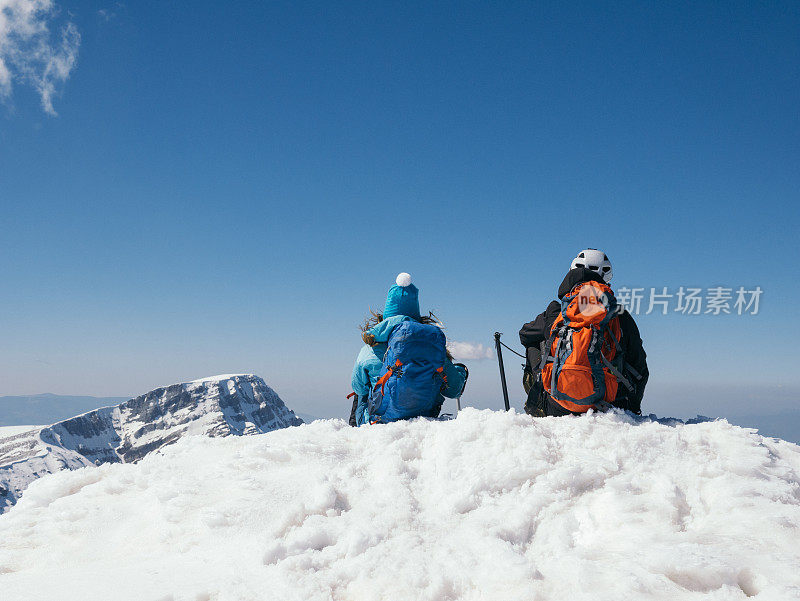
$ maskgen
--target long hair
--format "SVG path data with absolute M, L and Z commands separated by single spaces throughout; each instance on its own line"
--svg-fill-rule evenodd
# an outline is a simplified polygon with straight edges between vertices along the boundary
M 375 346 L 376 342 L 374 336 L 367 331 L 384 320 L 382 313 L 376 312 L 370 307 L 369 314 L 359 328 L 362 332 L 361 337 L 364 343 L 370 346 Z
M 375 311 L 371 307 L 368 315 L 360 326 L 362 341 L 373 348 L 377 343 L 373 334 L 368 332 L 371 328 L 383 321 L 383 314 Z M 431 312 L 426 315 L 422 315 L 418 321 L 424 324 L 435 325 L 444 330 L 445 326 L 441 320 Z M 454 360 L 448 348 L 446 351 L 447 359 Z

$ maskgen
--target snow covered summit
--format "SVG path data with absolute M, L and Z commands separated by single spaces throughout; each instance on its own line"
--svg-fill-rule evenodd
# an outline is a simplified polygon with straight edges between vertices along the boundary
M 533 419 L 521 414 L 466 409 L 448 423 L 417 420 L 355 429 L 340 420 L 325 420 L 250 437 L 188 437 L 135 464 L 107 464 L 95 469 L 62 472 L 35 481 L 13 509 L 0 517 L 0 592 L 8 599 L 84 601 L 224 601 L 533 600 L 537 601 L 740 600 L 786 601 L 800 597 L 800 447 L 719 421 L 688 424 L 613 414 Z
M 0 440 L 0 512 L 14 504 L 28 485 L 40 476 L 65 469 L 75 469 L 107 463 L 128 463 L 140 460 L 149 453 L 173 442 L 187 434 L 198 434 L 214 437 L 262 433 L 303 423 L 262 379 L 253 374 L 217 376 L 159 388 L 117 406 L 102 408 L 44 427 Z

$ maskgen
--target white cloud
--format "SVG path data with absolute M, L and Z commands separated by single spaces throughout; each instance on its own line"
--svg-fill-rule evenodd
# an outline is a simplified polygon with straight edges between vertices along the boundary
M 59 12 L 51 0 L 0 0 L 0 98 L 7 100 L 11 97 L 13 82 L 34 86 L 39 94 L 43 110 L 54 116 L 53 99 L 59 88 L 68 78 L 76 63 L 81 36 L 73 23 L 68 22 L 60 28 L 59 34 L 55 36 L 50 32 L 50 24 L 58 17 Z
M 464 342 L 452 341 L 447 343 L 447 346 L 454 358 L 459 361 L 493 359 L 495 355 L 493 349 L 487 347 L 480 343 Z

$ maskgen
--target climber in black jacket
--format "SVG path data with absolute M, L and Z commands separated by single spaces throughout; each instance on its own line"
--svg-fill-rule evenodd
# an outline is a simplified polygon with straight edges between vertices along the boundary
M 561 311 L 561 301 L 552 301 L 545 310 L 532 321 L 523 325 L 519 333 L 521 343 L 526 349 L 526 364 L 523 380 L 523 385 L 528 396 L 524 410 L 533 416 L 564 415 L 570 413 L 552 399 L 541 384 L 540 369 L 543 346 L 549 338 L 553 324 Z M 620 344 L 627 373 L 624 374 L 633 387 L 633 392 L 625 386 L 619 386 L 613 405 L 640 414 L 642 398 L 649 375 L 645 353 L 638 327 L 629 312 L 625 310 L 618 315 L 621 332 Z M 604 252 L 593 249 L 585 249 L 573 260 L 571 268 L 558 289 L 558 298 L 562 298 L 580 283 L 590 281 L 609 282 L 613 273 L 610 262 Z

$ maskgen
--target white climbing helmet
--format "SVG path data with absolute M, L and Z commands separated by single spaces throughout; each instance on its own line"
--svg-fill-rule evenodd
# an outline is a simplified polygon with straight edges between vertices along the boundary
M 578 254 L 572 262 L 570 269 L 574 269 L 578 267 L 583 267 L 598 272 L 606 283 L 610 282 L 613 276 L 612 266 L 610 261 L 605 253 L 596 249 L 585 249 Z

